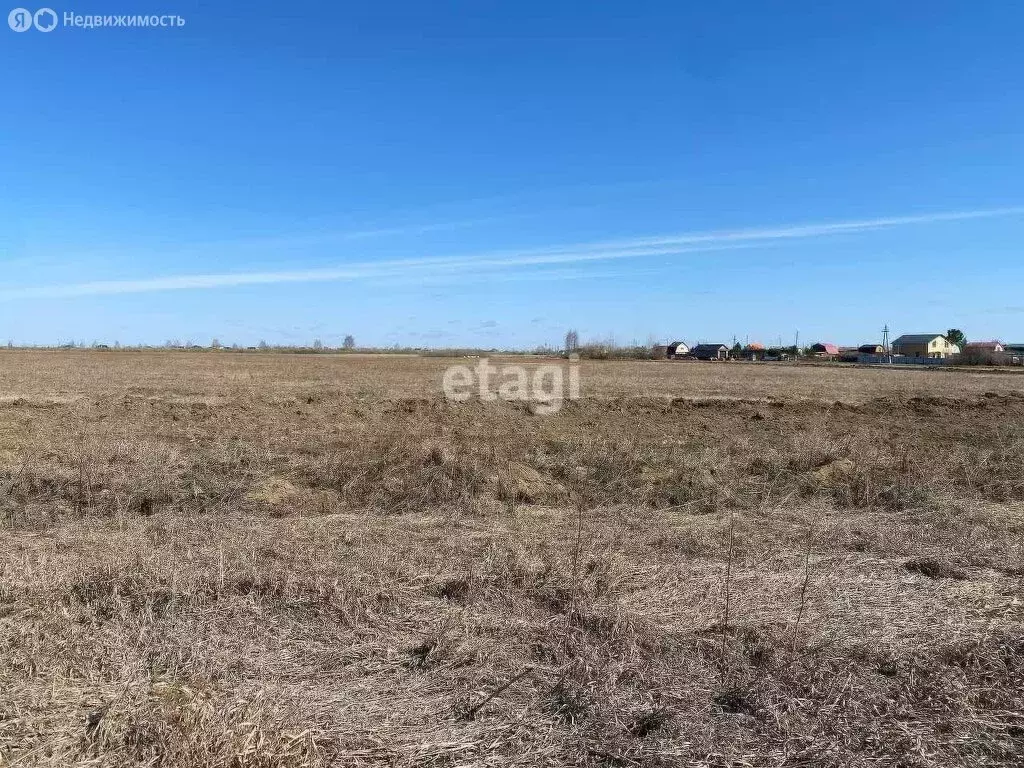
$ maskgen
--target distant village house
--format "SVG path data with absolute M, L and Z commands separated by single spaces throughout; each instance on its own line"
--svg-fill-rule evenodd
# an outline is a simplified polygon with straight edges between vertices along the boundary
M 674 359 L 684 357 L 690 353 L 690 349 L 686 343 L 682 341 L 675 341 L 668 345 L 666 352 L 668 359 Z
M 699 360 L 723 360 L 728 359 L 729 349 L 726 345 L 718 343 L 707 343 L 697 345 L 690 350 L 690 354 Z
M 892 344 L 893 354 L 911 357 L 940 358 L 946 358 L 960 353 L 960 348 L 948 341 L 943 334 L 905 334 L 894 340 Z
M 740 357 L 744 359 L 754 361 L 763 360 L 766 356 L 766 350 L 763 344 L 755 341 L 747 344 L 740 353 Z
M 814 344 L 809 348 L 812 354 L 819 357 L 829 357 L 838 355 L 840 351 L 837 345 L 830 343 L 819 343 Z
M 964 347 L 964 352 L 1002 353 L 1006 351 L 1004 346 L 1000 341 L 986 341 L 968 342 Z
M 1008 362 L 1015 365 L 1024 365 L 1024 343 L 1007 343 L 1003 345 L 1004 347 L 1004 351 L 1007 357 Z

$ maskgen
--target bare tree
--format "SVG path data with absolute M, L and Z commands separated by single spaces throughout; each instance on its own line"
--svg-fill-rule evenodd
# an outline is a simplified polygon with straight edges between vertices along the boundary
M 347 350 L 355 349 L 355 341 L 353 336 L 350 334 L 346 335 L 343 341 L 343 348 Z
M 578 350 L 579 346 L 579 337 L 578 332 L 574 329 L 569 329 L 565 335 L 565 352 L 572 352 Z
M 315 338 L 313 342 L 313 349 L 319 351 L 323 349 L 323 341 L 319 338 Z

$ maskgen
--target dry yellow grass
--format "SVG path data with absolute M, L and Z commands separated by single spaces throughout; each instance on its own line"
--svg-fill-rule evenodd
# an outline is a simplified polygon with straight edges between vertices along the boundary
M 192 353 L 10 352 L 0 364 L 0 765 L 31 766 L 658 766 L 1013 766 L 1024 749 L 1024 378 L 1012 375 L 819 367 L 606 362 L 583 364 L 583 399 L 546 418 L 511 403 L 449 405 L 439 395 L 444 359 Z
M 257 395 L 280 398 L 295 397 L 308 393 L 356 398 L 411 398 L 440 396 L 443 368 L 454 363 L 476 364 L 476 360 L 394 355 L 285 355 L 269 353 L 229 353 L 49 351 L 15 350 L 3 352 L 0 373 L 0 397 L 9 402 L 18 398 L 58 402 L 80 397 L 108 397 L 123 393 L 160 399 L 196 397 L 216 403 L 218 399 Z M 638 397 L 700 397 L 810 399 L 856 403 L 883 396 L 923 396 L 952 393 L 964 396 L 1020 392 L 1024 387 L 1024 375 L 1016 369 L 990 370 L 945 370 L 773 364 L 711 363 L 673 361 L 582 361 L 583 394 L 591 398 Z M 530 365 L 552 362 L 543 358 L 494 356 L 493 361 Z

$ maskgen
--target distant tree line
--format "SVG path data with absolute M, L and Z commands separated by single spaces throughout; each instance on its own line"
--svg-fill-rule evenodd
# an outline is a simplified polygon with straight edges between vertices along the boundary
M 439 348 L 401 345 L 397 343 L 387 347 L 357 347 L 353 334 L 345 334 L 339 347 L 328 346 L 321 338 L 314 338 L 309 345 L 273 344 L 261 338 L 255 345 L 243 346 L 236 342 L 227 346 L 216 336 L 206 346 L 194 344 L 192 340 L 168 339 L 161 347 L 172 350 L 213 351 L 233 352 L 257 351 L 299 354 L 333 353 L 358 351 L 369 354 L 404 354 L 439 357 L 457 357 L 494 354 L 552 356 L 577 354 L 580 358 L 596 360 L 622 359 L 643 360 L 662 359 L 665 355 L 665 350 L 652 335 L 644 345 L 635 340 L 628 344 L 618 344 L 614 338 L 581 340 L 578 330 L 570 327 L 565 333 L 562 347 L 543 345 L 528 349 L 461 347 Z M 967 348 L 967 336 L 959 328 L 949 328 L 945 335 L 950 342 L 959 346 L 962 352 L 957 362 L 964 365 L 991 365 L 1020 364 L 1021 356 L 1017 350 L 1011 354 Z M 735 341 L 730 350 L 730 357 L 753 359 L 795 359 L 815 356 L 810 347 L 791 345 L 764 348 L 758 345 L 743 345 Z M 111 345 L 99 342 L 69 341 L 54 345 L 62 349 L 83 349 L 89 347 L 99 350 L 152 350 L 160 347 L 146 344 L 123 345 L 117 340 Z M 7 349 L 18 347 L 13 340 L 8 340 Z M 54 348 L 53 345 L 29 345 L 38 348 Z

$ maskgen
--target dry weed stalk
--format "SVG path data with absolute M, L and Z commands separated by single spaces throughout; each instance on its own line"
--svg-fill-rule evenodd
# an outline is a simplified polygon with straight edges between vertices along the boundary
M 507 690 L 513 685 L 524 678 L 533 673 L 532 667 L 527 667 L 511 678 L 506 682 L 493 690 L 477 703 L 467 707 L 460 713 L 466 720 L 473 720 L 483 707 L 498 696 Z
M 799 639 L 799 633 L 801 621 L 804 615 L 806 603 L 808 587 L 810 582 L 810 565 L 811 551 L 813 540 L 813 526 L 808 523 L 806 537 L 806 545 L 803 560 L 803 579 L 800 591 L 798 612 L 794 625 L 790 656 L 790 664 L 795 657 Z

